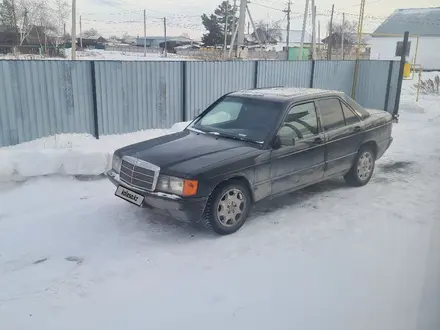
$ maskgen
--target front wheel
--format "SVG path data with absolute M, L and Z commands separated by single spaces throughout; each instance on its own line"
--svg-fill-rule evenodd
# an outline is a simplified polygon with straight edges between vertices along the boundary
M 373 174 L 374 169 L 375 165 L 375 155 L 373 149 L 369 147 L 364 147 L 360 149 L 350 170 L 344 177 L 345 181 L 350 185 L 358 187 L 366 185 L 370 180 Z
M 249 190 L 240 182 L 232 182 L 216 188 L 208 200 L 202 220 L 204 226 L 210 228 L 219 235 L 229 235 L 239 230 L 245 222 L 249 213 L 252 201 Z

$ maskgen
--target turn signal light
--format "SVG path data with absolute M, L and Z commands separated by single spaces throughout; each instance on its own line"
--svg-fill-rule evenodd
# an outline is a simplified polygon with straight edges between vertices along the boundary
M 183 192 L 182 196 L 187 197 L 189 196 L 193 196 L 197 194 L 198 185 L 198 181 L 194 180 L 184 180 Z

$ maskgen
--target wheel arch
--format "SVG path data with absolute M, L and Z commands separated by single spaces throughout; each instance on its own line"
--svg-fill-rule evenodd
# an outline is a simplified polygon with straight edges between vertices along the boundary
M 365 147 L 371 147 L 374 153 L 374 156 L 377 157 L 378 153 L 378 146 L 377 142 L 373 140 L 370 140 L 365 142 L 360 146 L 359 150 Z
M 213 188 L 210 193 L 210 197 L 212 195 L 215 190 L 224 185 L 234 182 L 239 182 L 243 184 L 247 188 L 249 193 L 252 200 L 250 201 L 253 203 L 255 202 L 255 198 L 253 190 L 249 180 L 245 175 L 241 174 L 235 174 L 228 177 L 226 177 L 219 181 Z

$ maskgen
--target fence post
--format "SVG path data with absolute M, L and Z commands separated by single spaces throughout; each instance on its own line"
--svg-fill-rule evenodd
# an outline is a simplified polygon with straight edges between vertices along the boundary
M 182 61 L 182 113 L 181 117 L 183 122 L 185 122 L 187 119 L 187 107 L 186 103 L 187 91 L 186 77 L 187 75 L 187 61 Z
M 398 80 L 396 96 L 395 104 L 393 114 L 393 116 L 397 116 L 400 104 L 401 93 L 403 81 L 403 76 L 404 68 L 406 57 L 406 53 L 408 46 L 409 34 L 408 30 L 406 33 L 405 31 L 402 50 L 400 65 Z
M 393 61 L 390 61 L 389 67 L 387 84 L 386 91 L 384 109 L 386 111 L 388 111 L 388 107 L 391 84 L 392 73 L 393 69 Z
M 92 94 L 93 110 L 94 130 L 94 135 L 96 139 L 99 139 L 99 133 L 98 112 L 97 97 L 96 78 L 95 61 L 91 61 L 91 68 L 92 88 Z
M 314 83 L 314 79 L 315 65 L 315 60 L 312 60 L 311 74 L 310 81 L 310 88 L 313 88 Z
M 258 88 L 258 73 L 259 65 L 259 61 L 255 61 L 254 74 L 254 87 L 255 89 Z

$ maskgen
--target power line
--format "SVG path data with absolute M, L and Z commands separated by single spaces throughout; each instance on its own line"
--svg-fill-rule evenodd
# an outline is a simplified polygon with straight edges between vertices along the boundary
M 249 4 L 258 6 L 269 9 L 277 11 L 284 12 L 284 10 L 282 9 L 276 8 L 262 4 L 252 1 L 253 2 L 249 2 Z

